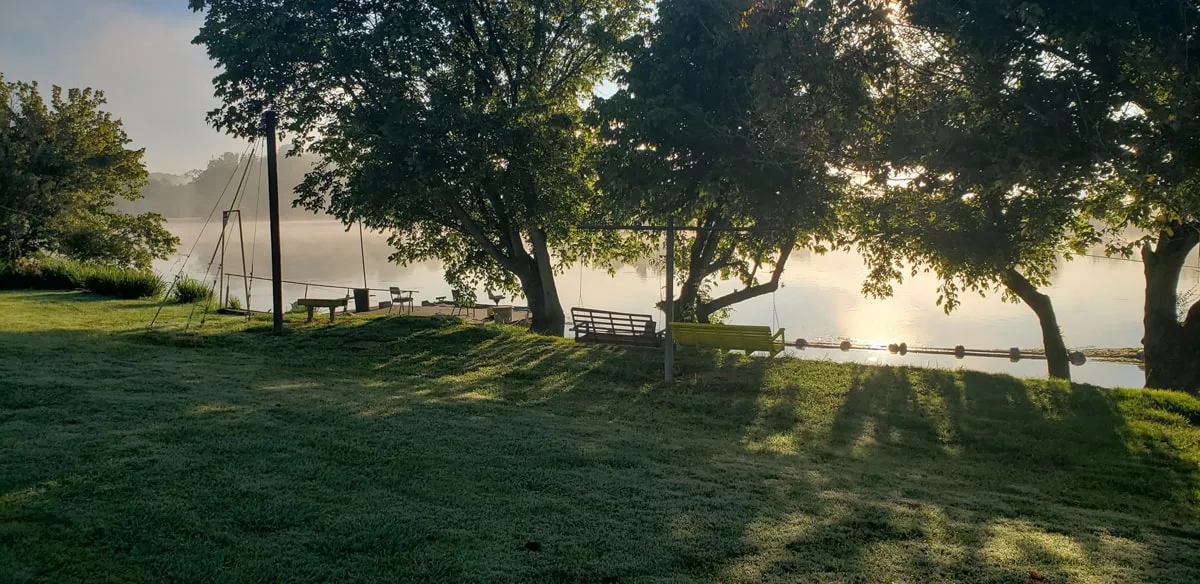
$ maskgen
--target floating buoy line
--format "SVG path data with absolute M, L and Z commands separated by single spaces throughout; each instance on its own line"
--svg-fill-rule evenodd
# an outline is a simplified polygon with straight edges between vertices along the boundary
M 906 342 L 892 343 L 885 346 L 877 345 L 855 344 L 848 340 L 837 342 L 811 341 L 801 338 L 793 342 L 794 347 L 800 350 L 811 349 L 829 349 L 847 352 L 852 350 L 869 351 L 885 351 L 903 356 L 909 354 L 947 355 L 960 359 L 971 357 L 1006 358 L 1013 362 L 1018 362 L 1023 359 L 1046 360 L 1045 353 L 1031 351 L 1023 351 L 1016 346 L 1007 350 L 995 349 L 968 349 L 961 344 L 951 348 L 921 347 L 909 347 Z M 1081 351 L 1069 351 L 1068 357 L 1072 365 L 1081 366 L 1087 363 L 1087 356 Z

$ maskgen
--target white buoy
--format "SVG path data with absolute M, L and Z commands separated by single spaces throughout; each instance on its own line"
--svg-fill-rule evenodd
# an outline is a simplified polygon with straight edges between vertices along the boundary
M 1017 347 L 1012 347 L 1009 351 L 1010 360 L 1017 363 L 1021 358 L 1021 350 Z
M 840 349 L 843 351 L 848 351 L 851 349 L 851 345 L 850 341 L 846 340 L 845 340 L 840 343 Z
M 966 351 L 965 346 L 961 345 L 957 345 L 954 349 L 954 355 L 957 359 L 961 359 L 965 357 Z
M 800 338 L 795 340 L 794 344 L 796 348 L 801 350 L 805 349 L 808 345 L 806 339 Z
M 908 347 L 906 343 L 904 342 L 903 342 L 899 344 L 898 349 L 900 355 L 906 355 L 908 351 Z
M 1087 361 L 1087 357 L 1083 352 L 1079 351 L 1073 351 L 1069 353 L 1069 359 L 1071 364 L 1075 366 L 1083 366 Z

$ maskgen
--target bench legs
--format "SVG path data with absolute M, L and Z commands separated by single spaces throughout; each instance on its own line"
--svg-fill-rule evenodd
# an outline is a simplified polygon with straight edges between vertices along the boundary
M 335 316 L 337 307 L 330 307 L 329 310 L 330 310 L 329 315 L 329 322 L 333 324 Z
M 307 322 L 309 323 L 313 322 L 314 318 L 314 307 L 308 305 L 307 310 Z

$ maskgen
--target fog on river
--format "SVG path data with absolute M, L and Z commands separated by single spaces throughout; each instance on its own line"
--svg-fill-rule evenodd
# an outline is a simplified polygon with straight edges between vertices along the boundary
M 792 255 L 779 292 L 736 305 L 727 322 L 785 327 L 787 339 L 846 339 L 865 344 L 907 343 L 914 347 L 951 347 L 962 344 L 969 349 L 1000 349 L 1041 346 L 1040 333 L 1035 315 L 1026 306 L 1002 302 L 998 296 L 964 296 L 961 307 L 948 317 L 935 305 L 937 278 L 923 273 L 896 287 L 894 298 L 879 300 L 862 297 L 860 289 L 866 270 L 857 255 L 797 253 Z M 1053 301 L 1069 348 L 1140 346 L 1144 279 L 1139 262 L 1087 257 L 1063 263 L 1047 291 Z M 342 297 L 349 288 L 363 287 L 363 256 L 360 252 L 359 232 L 329 219 L 284 222 L 282 226 L 283 279 L 329 286 L 322 288 L 291 284 L 284 285 L 285 305 L 301 297 Z M 664 282 L 660 270 L 643 265 L 617 267 L 615 276 L 600 268 L 573 267 L 556 278 L 564 310 L 574 306 L 653 314 L 660 323 L 663 317 L 654 306 L 663 298 Z M 418 290 L 417 302 L 451 294 L 437 261 L 400 267 L 387 261 L 391 251 L 383 234 L 368 231 L 363 234 L 367 287 L 385 290 L 392 286 Z M 975 369 L 1027 377 L 1045 376 L 1045 361 L 1025 360 L 1013 364 L 1006 359 L 916 355 L 901 356 L 872 351 L 792 350 L 788 352 L 808 358 L 883 364 Z M 167 227 L 183 241 L 177 255 L 154 266 L 168 280 L 180 272 L 212 282 L 220 259 L 209 267 L 221 231 L 219 221 L 207 226 L 197 220 L 171 220 Z M 1135 365 L 1094 362 L 1073 369 L 1074 380 L 1104 386 L 1142 386 L 1143 372 Z M 271 278 L 268 224 L 264 222 L 244 223 L 246 266 L 256 278 Z M 242 274 L 241 249 L 234 224 L 226 249 L 226 273 Z M 256 310 L 268 310 L 271 304 L 270 281 L 253 281 L 250 306 Z M 1180 289 L 1185 296 L 1200 293 L 1200 273 L 1194 256 L 1185 270 Z M 230 278 L 231 295 L 245 298 L 242 281 Z M 372 303 L 387 299 L 387 292 L 373 292 Z M 719 290 L 733 290 L 736 283 L 723 283 Z M 479 290 L 480 301 L 488 303 L 485 291 Z

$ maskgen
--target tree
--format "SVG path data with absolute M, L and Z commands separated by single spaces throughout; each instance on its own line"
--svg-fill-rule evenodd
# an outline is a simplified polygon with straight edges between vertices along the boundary
M 853 188 L 852 168 L 863 145 L 872 139 L 873 87 L 887 69 L 890 50 L 882 9 L 867 3 L 718 0 L 668 0 L 658 3 L 657 17 L 647 35 L 631 42 L 631 65 L 619 77 L 623 87 L 598 107 L 606 149 L 602 183 L 606 192 L 616 195 L 630 220 L 662 224 L 668 217 L 696 227 L 696 232 L 681 232 L 679 257 L 681 286 L 675 319 L 708 322 L 713 315 L 739 302 L 776 291 L 790 254 L 798 246 L 812 245 L 832 231 L 832 203 Z M 713 277 L 739 280 L 744 288 L 713 298 L 708 289 Z M 728 228 L 755 228 L 752 232 L 734 232 Z
M 1018 3 L 998 3 L 985 0 L 908 0 L 905 4 L 918 24 L 950 42 L 984 46 L 1000 42 L 1037 56 L 1046 77 L 1072 79 L 1055 87 L 1054 102 L 1092 113 L 1063 129 L 1058 136 L 1085 139 L 1099 165 L 1098 176 L 1108 184 L 1092 190 L 1095 216 L 1118 228 L 1135 227 L 1148 235 L 1125 246 L 1114 246 L 1114 251 L 1131 251 L 1140 247 L 1146 273 L 1145 328 L 1146 382 L 1151 387 L 1200 391 L 1200 303 L 1178 310 L 1179 275 L 1186 257 L 1200 242 L 1200 117 L 1200 46 L 1194 42 L 1200 32 L 1200 8 L 1194 0 L 1117 0 L 1101 3 L 1080 3 L 1067 0 L 1030 0 Z
M 0 251 L 8 262 L 40 252 L 55 253 L 81 260 L 148 268 L 153 258 L 165 258 L 179 242 L 164 229 L 162 217 L 156 214 L 126 215 L 112 210 L 116 199 L 136 200 L 147 176 L 142 161 L 144 151 L 125 148 L 130 142 L 120 122 L 99 108 L 106 103 L 102 91 L 52 88 L 48 105 L 36 83 L 7 82 L 0 76 Z
M 1107 114 L 1085 95 L 1079 76 L 1059 71 L 1038 52 L 1004 38 L 968 39 L 939 35 L 921 13 L 897 12 L 902 61 L 888 95 L 894 111 L 882 158 L 887 172 L 875 177 L 882 194 L 856 202 L 854 224 L 859 248 L 872 269 L 865 291 L 881 297 L 891 294 L 891 283 L 902 279 L 902 266 L 933 271 L 942 281 L 938 302 L 948 313 L 958 306 L 960 291 L 1003 291 L 1006 299 L 1023 302 L 1038 316 L 1050 377 L 1070 379 L 1068 352 L 1049 296 L 1043 293 L 1060 257 L 1082 252 L 1099 237 L 1086 218 L 1084 192 L 1096 171 L 1090 144 L 1076 132 L 1090 120 Z M 1076 89 L 1077 98 L 1070 98 L 1067 89 Z
M 269 106 L 280 111 L 282 127 L 295 137 L 296 150 L 319 154 L 324 159 L 299 188 L 301 202 L 313 209 L 323 208 L 347 223 L 360 220 L 372 228 L 391 231 L 397 262 L 442 259 L 451 280 L 485 281 L 492 289 L 520 287 L 529 303 L 535 331 L 561 335 L 565 321 L 554 280 L 554 271 L 569 262 L 613 253 L 615 236 L 582 233 L 575 227 L 598 208 L 589 156 L 595 136 L 581 121 L 594 85 L 610 74 L 619 42 L 635 31 L 644 15 L 644 0 L 431 0 L 419 2 L 381 2 L 370 0 L 299 0 L 287 3 L 240 0 L 190 0 L 192 9 L 205 12 L 205 23 L 196 39 L 224 69 L 214 82 L 223 106 L 210 115 L 216 126 L 239 135 L 256 134 L 259 114 Z

